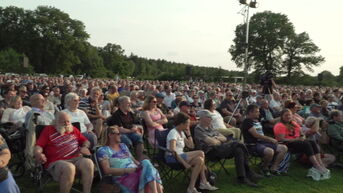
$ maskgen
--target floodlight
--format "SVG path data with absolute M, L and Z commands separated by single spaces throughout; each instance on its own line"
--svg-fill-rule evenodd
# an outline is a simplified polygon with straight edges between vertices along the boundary
M 258 2 L 257 4 L 256 0 L 252 0 L 249 4 L 249 7 L 253 8 L 257 8 L 258 6 Z
M 250 4 L 250 0 L 240 0 L 238 1 L 242 4 L 249 5 Z

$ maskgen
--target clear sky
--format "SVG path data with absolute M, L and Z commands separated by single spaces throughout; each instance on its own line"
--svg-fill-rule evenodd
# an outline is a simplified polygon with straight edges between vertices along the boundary
M 243 16 L 238 13 L 242 7 L 237 0 L 43 0 L 0 0 L 0 6 L 5 7 L 11 5 L 33 10 L 39 5 L 47 5 L 55 7 L 69 14 L 71 18 L 80 20 L 86 25 L 86 30 L 90 35 L 90 44 L 97 46 L 103 46 L 110 42 L 121 45 L 126 50 L 126 54 L 134 53 L 139 56 L 150 58 L 156 58 L 202 66 L 213 66 L 231 70 L 238 70 L 231 60 L 231 56 L 227 51 L 234 38 L 234 31 L 237 25 L 243 23 Z M 313 76 L 326 69 L 337 75 L 339 71 L 339 67 L 343 65 L 343 55 L 341 54 L 343 45 L 343 29 L 341 20 L 343 16 L 343 1 L 337 0 L 259 0 L 259 8 L 251 10 L 251 14 L 268 10 L 274 12 L 286 14 L 294 25 L 297 33 L 306 31 L 315 44 L 321 48 L 320 54 L 326 58 L 326 62 L 314 69 Z

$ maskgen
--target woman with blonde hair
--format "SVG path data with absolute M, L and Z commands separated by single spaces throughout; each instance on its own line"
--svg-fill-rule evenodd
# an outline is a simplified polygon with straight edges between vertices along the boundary
M 22 100 L 20 96 L 14 96 L 10 98 L 10 107 L 4 110 L 1 120 L 1 123 L 7 123 L 9 122 L 14 124 L 19 127 L 21 127 L 25 121 L 25 118 L 26 114 L 32 109 L 28 106 L 22 106 Z
M 148 139 L 150 144 L 155 144 L 155 130 L 159 130 L 161 131 L 165 130 L 163 126 L 164 123 L 165 125 L 168 121 L 166 117 L 158 107 L 157 109 L 157 99 L 153 96 L 147 96 L 145 100 L 143 106 L 143 111 L 142 116 L 146 126 L 148 130 Z
M 101 167 L 105 175 L 112 175 L 112 183 L 117 184 L 120 188 L 122 193 L 163 193 L 163 189 L 162 182 L 160 176 L 158 172 L 154 167 L 149 160 L 145 159 L 140 162 L 134 159 L 128 148 L 125 144 L 121 143 L 121 135 L 118 126 L 110 126 L 104 131 L 105 136 L 103 144 L 104 146 L 100 147 L 97 152 L 97 156 Z

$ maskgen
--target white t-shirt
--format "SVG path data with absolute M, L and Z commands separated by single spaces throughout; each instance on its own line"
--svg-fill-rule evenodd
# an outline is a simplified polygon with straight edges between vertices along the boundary
M 90 120 L 89 119 L 84 111 L 78 109 L 74 112 L 69 111 L 68 109 L 64 109 L 63 111 L 62 109 L 62 112 L 66 112 L 71 117 L 71 121 L 72 123 L 77 122 L 81 123 L 80 124 L 81 129 L 80 127 L 81 134 L 82 133 L 83 133 L 87 131 L 86 123 L 87 124 L 91 124 Z
M 224 120 L 220 113 L 218 111 L 214 110 L 214 112 L 212 114 L 212 120 L 211 122 L 212 128 L 217 129 L 225 129 L 226 127 L 225 123 L 224 125 Z
M 10 108 L 5 109 L 5 112 L 4 110 L 3 115 L 1 121 L 3 123 L 10 122 L 17 123 L 19 122 L 24 123 L 25 121 L 26 114 L 31 110 L 31 108 L 27 106 L 24 106 L 18 109 Z
M 164 99 L 164 101 L 163 101 L 166 106 L 170 108 L 171 106 L 172 101 L 174 101 L 176 97 L 174 93 L 170 93 L 170 95 L 165 94 Z
M 181 154 L 184 153 L 185 142 L 184 141 L 186 137 L 183 131 L 182 130 L 181 135 L 174 127 L 169 133 L 167 137 L 167 149 L 171 150 L 170 149 L 170 141 L 172 140 L 176 140 L 176 145 L 175 150 L 177 154 Z

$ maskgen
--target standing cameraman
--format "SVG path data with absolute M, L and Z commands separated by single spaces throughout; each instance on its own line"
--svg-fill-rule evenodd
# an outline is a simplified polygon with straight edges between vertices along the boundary
M 273 79 L 273 74 L 271 72 L 267 71 L 261 78 L 261 82 L 260 83 L 262 86 L 262 92 L 266 100 L 267 99 L 269 101 L 272 99 L 273 89 L 277 87 Z

